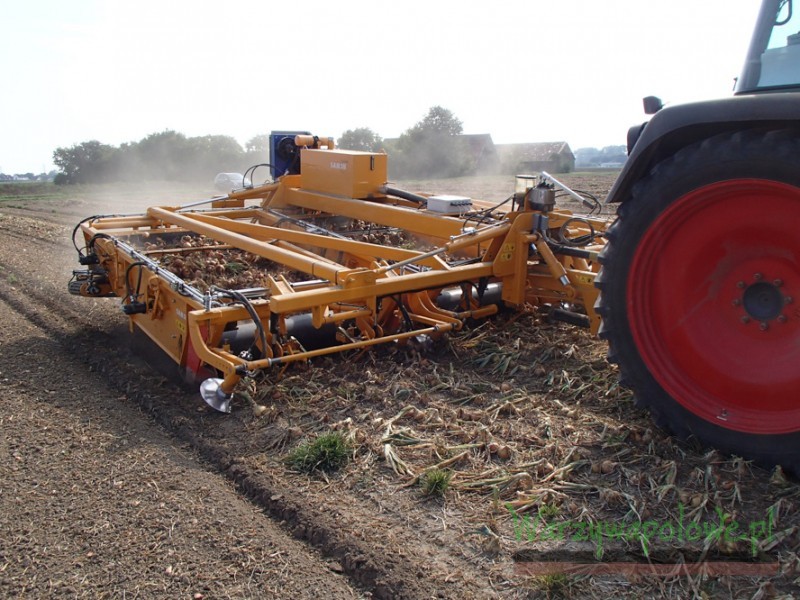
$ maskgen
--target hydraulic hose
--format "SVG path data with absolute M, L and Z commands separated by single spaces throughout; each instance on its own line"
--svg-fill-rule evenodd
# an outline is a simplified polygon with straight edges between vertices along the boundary
M 428 198 L 420 195 L 387 186 L 383 186 L 380 188 L 380 192 L 414 202 L 417 202 L 423 205 L 427 204 Z

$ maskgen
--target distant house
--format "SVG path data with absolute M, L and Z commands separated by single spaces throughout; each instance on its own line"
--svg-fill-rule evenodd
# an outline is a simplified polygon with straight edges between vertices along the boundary
M 515 174 L 546 171 L 554 173 L 566 173 L 575 170 L 575 157 L 567 143 L 562 141 L 554 142 L 510 144 L 499 144 L 495 146 L 502 173 Z

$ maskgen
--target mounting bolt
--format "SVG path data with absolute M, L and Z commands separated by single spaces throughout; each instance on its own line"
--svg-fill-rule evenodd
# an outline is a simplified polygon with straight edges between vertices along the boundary
M 733 306 L 738 306 L 741 304 L 741 300 L 737 298 L 733 300 L 732 303 Z
M 763 277 L 761 273 L 756 273 L 753 275 L 753 279 L 757 281 L 760 281 L 762 278 Z
M 787 304 L 791 304 L 793 301 L 793 297 L 790 296 L 786 296 L 784 299 L 784 303 Z
M 745 287 L 745 283 L 744 281 L 740 281 L 736 284 L 738 288 L 742 289 Z
M 767 331 L 769 327 L 768 323 L 764 321 L 762 321 L 759 326 L 759 329 L 762 331 Z
M 750 322 L 750 317 L 746 315 L 745 315 L 741 317 L 741 322 L 744 324 L 746 324 Z
M 783 281 L 780 279 L 776 279 L 773 281 L 773 285 L 777 287 L 781 287 L 783 285 Z
M 787 321 L 787 317 L 784 315 L 782 314 L 778 316 L 777 319 L 779 322 L 784 323 Z

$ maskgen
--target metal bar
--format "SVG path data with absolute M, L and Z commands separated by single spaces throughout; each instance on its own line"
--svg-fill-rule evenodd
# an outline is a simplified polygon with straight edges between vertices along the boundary
M 176 209 L 181 210 L 188 209 L 218 201 L 226 200 L 230 199 L 230 196 L 226 194 L 227 195 L 216 196 L 208 199 L 192 202 L 185 204 L 181 205 Z
M 416 251 L 379 245 L 342 238 L 335 238 L 319 234 L 290 230 L 248 222 L 233 221 L 206 214 L 190 214 L 191 218 L 224 228 L 263 241 L 276 239 L 329 249 L 347 252 L 372 258 L 383 258 L 391 260 L 402 260 L 414 258 L 416 262 L 426 257 L 423 253 Z M 434 268 L 441 268 L 441 263 L 434 261 L 425 261 L 426 266 Z
M 290 313 L 306 311 L 317 305 L 359 301 L 368 298 L 379 298 L 396 294 L 429 289 L 436 289 L 493 275 L 493 263 L 476 263 L 453 268 L 449 270 L 428 271 L 395 277 L 382 278 L 368 285 L 332 286 L 315 290 L 299 291 L 289 295 L 274 295 L 269 299 L 271 310 L 276 313 Z
M 441 247 L 419 255 L 388 266 L 382 267 L 376 271 L 380 274 L 410 265 L 424 259 L 431 258 L 443 253 L 455 250 L 462 247 L 470 245 L 476 245 L 482 242 L 499 236 L 507 232 L 511 225 L 507 222 L 495 226 L 491 226 L 478 230 L 474 230 L 451 237 L 451 241 Z
M 282 195 L 274 197 L 270 206 L 290 205 L 363 220 L 378 224 L 401 228 L 414 233 L 439 238 L 447 239 L 462 232 L 463 218 L 445 216 L 437 214 L 365 200 L 359 200 L 335 197 L 295 188 L 287 189 Z
M 351 319 L 355 319 L 361 317 L 370 317 L 374 315 L 370 309 L 363 309 L 361 310 L 354 310 L 342 312 L 335 312 L 327 315 L 322 318 L 322 322 L 325 324 L 332 324 Z
M 323 348 L 285 356 L 266 359 L 257 362 L 262 363 L 268 363 L 264 366 L 271 366 L 304 360 L 315 357 L 353 349 L 358 349 L 389 342 L 397 340 L 402 340 L 423 335 L 427 335 L 443 333 L 451 331 L 454 327 L 452 324 L 443 323 L 434 326 L 413 331 L 394 334 L 386 336 Z M 248 363 L 248 367 L 253 366 L 260 369 L 260 366 L 253 363 Z
M 221 227 L 204 223 L 187 215 L 178 214 L 161 207 L 153 207 L 148 209 L 147 214 L 164 222 L 180 225 L 190 230 L 234 246 L 241 249 L 285 265 L 290 268 L 308 273 L 335 282 L 342 280 L 352 270 L 341 266 L 335 267 L 326 261 L 312 259 L 258 240 L 253 239 Z
M 150 256 L 158 255 L 190 253 L 195 251 L 218 250 L 229 249 L 233 247 L 228 244 L 223 244 L 219 245 L 211 245 L 183 248 L 185 247 L 173 248 L 166 248 L 142 251 L 144 254 Z
M 586 206 L 590 208 L 596 208 L 596 206 L 585 198 L 572 190 L 564 184 L 548 173 L 542 170 L 541 174 L 542 176 L 557 185 L 570 195 L 582 203 Z

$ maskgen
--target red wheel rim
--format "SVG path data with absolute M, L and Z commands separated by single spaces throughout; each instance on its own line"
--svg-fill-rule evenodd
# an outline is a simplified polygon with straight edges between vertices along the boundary
M 650 373 L 667 393 L 689 411 L 707 421 L 729 429 L 756 434 L 782 434 L 800 430 L 800 230 L 800 190 L 793 186 L 767 180 L 739 179 L 706 185 L 681 197 L 660 214 L 644 234 L 634 255 L 627 287 L 627 309 L 634 341 Z

